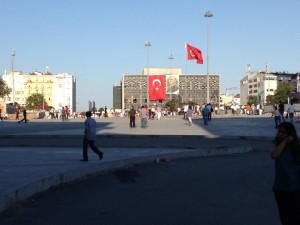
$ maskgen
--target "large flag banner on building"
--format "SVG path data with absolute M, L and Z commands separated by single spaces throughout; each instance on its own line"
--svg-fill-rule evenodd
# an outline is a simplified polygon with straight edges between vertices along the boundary
M 199 49 L 188 44 L 186 44 L 187 55 L 187 59 L 190 60 L 197 60 L 198 65 L 199 64 L 203 64 L 203 60 L 202 53 Z
M 166 93 L 169 94 L 179 94 L 179 75 L 166 75 Z
M 150 100 L 166 100 L 165 85 L 165 75 L 149 75 L 148 78 L 149 99 Z

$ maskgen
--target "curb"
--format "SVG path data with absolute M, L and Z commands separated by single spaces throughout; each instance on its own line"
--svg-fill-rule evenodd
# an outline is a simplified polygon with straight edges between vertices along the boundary
M 212 149 L 184 149 L 183 151 L 174 153 L 165 153 L 146 156 L 141 156 L 124 159 L 116 160 L 99 164 L 98 163 L 93 165 L 87 163 L 87 167 L 83 170 L 80 168 L 69 171 L 59 173 L 42 178 L 36 180 L 36 181 L 21 185 L 20 186 L 1 194 L 0 199 L 0 214 L 12 207 L 18 202 L 26 199 L 38 193 L 46 191 L 51 188 L 64 184 L 70 183 L 82 178 L 110 171 L 116 169 L 127 167 L 136 164 L 142 164 L 154 162 L 169 161 L 175 159 L 195 157 L 199 157 L 216 156 L 225 155 L 242 154 L 247 153 L 252 151 L 252 147 L 248 146 L 243 147 L 232 148 Z

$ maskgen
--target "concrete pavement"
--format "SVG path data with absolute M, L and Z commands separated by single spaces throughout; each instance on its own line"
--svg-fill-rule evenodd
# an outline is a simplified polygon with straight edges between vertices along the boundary
M 115 147 L 103 147 L 104 159 L 100 162 L 97 156 L 91 151 L 89 151 L 89 162 L 80 162 L 82 151 L 81 147 L 77 146 L 73 147 L 65 147 L 61 146 L 53 147 L 39 147 L 29 146 L 14 147 L 2 146 L 0 152 L 0 167 L 1 171 L 0 176 L 0 213 L 11 206 L 18 201 L 23 200 L 35 194 L 46 190 L 52 187 L 73 181 L 89 175 L 101 173 L 114 169 L 138 164 L 185 157 L 236 154 L 246 153 L 252 150 L 252 146 L 245 146 L 226 148 L 176 148 L 169 146 L 149 148 L 136 146 L 128 148 L 121 148 L 116 145 L 112 145 Z M 272 140 L 276 133 L 274 126 L 274 121 L 269 115 L 260 117 L 252 117 L 248 116 L 234 117 L 231 116 L 214 118 L 211 124 L 204 126 L 202 119 L 194 120 L 195 124 L 192 128 L 184 124 L 187 122 L 180 117 L 168 117 L 164 118 L 160 121 L 149 121 L 149 126 L 146 130 L 139 127 L 130 130 L 128 118 L 113 118 L 97 119 L 99 129 L 96 134 L 100 137 L 112 138 L 109 142 L 114 142 L 113 136 L 126 135 L 127 138 L 136 140 L 142 136 L 157 136 L 166 135 L 178 137 L 204 136 L 208 138 L 212 138 L 221 137 L 231 139 L 233 138 L 266 139 Z M 82 119 L 75 119 L 64 123 L 60 121 L 44 120 L 34 120 L 27 124 L 18 124 L 13 121 L 6 121 L 0 125 L 0 141 L 3 142 L 8 139 L 18 142 L 18 138 L 22 136 L 34 137 L 35 136 L 52 136 L 54 143 L 58 136 L 73 135 L 75 140 L 81 143 L 82 137 Z M 52 129 L 57 125 L 66 129 Z M 296 127 L 299 133 L 300 125 L 296 123 Z M 173 142 L 176 144 L 176 138 Z M 101 140 L 99 144 L 101 147 Z

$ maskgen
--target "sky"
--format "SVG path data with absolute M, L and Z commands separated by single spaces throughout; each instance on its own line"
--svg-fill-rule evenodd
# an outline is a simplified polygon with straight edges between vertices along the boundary
M 106 106 L 110 109 L 113 105 L 112 89 L 114 84 L 120 84 L 123 74 L 142 74 L 143 68 L 147 68 L 147 53 L 149 49 L 149 67 L 166 68 L 181 68 L 183 73 L 196 74 L 207 74 L 207 48 L 208 42 L 207 35 L 209 26 L 209 74 L 220 74 L 220 91 L 225 94 L 226 88 L 237 87 L 228 92 L 232 94 L 239 93 L 240 80 L 246 75 L 247 64 L 251 65 L 251 70 L 255 71 L 264 70 L 267 62 L 270 72 L 288 72 L 293 73 L 300 72 L 300 21 L 299 16 L 300 0 L 254 0 L 250 1 L 242 0 L 147 0 L 23 0 L 1 0 L 0 37 L 0 74 L 4 74 L 4 70 L 11 71 L 11 51 L 15 50 L 14 70 L 21 71 L 28 73 L 35 70 L 46 71 L 46 66 L 51 73 L 68 73 L 74 75 L 77 81 L 77 108 L 81 111 L 88 110 L 88 101 L 95 101 L 97 108 Z M 198 64 L 193 60 L 186 61 L 185 42 L 202 50 L 204 64 Z M 204 15 L 209 10 L 214 16 L 207 21 Z M 149 40 L 152 45 L 148 50 L 145 45 Z M 174 58 L 171 63 L 169 58 L 171 54 Z

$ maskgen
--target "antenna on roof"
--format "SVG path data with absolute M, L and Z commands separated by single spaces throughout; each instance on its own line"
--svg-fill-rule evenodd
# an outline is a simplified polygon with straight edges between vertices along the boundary
M 268 63 L 266 63 L 265 68 L 265 72 L 268 73 L 269 73 Z

